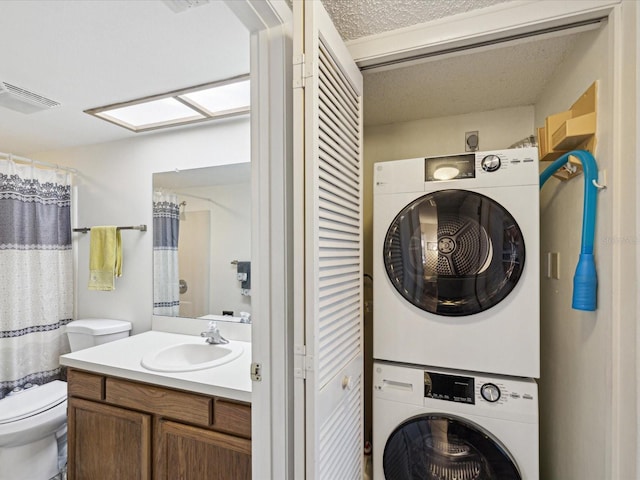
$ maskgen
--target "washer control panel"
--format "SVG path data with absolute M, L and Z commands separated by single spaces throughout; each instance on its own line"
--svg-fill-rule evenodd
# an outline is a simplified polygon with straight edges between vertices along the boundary
M 428 399 L 475 405 L 479 404 L 492 405 L 499 405 L 503 408 L 514 401 L 531 400 L 535 398 L 527 388 L 521 388 L 529 385 L 509 381 L 500 377 L 464 376 L 434 369 L 424 370 L 424 398 Z
M 496 171 L 500 168 L 501 164 L 501 160 L 499 156 L 494 154 L 490 154 L 482 158 L 481 163 L 481 167 L 484 171 L 488 172 L 492 172 Z
M 501 394 L 500 388 L 496 385 L 492 383 L 486 383 L 481 386 L 480 391 L 482 398 L 491 403 L 497 402 L 500 398 Z
M 437 367 L 411 366 L 376 360 L 374 362 L 372 384 L 374 402 L 390 402 L 403 404 L 413 412 L 415 408 L 431 412 L 447 412 L 458 415 L 473 413 L 490 417 L 498 410 L 503 420 L 511 419 L 515 421 L 537 423 L 538 415 L 538 398 L 536 380 L 448 369 Z
M 488 405 L 499 405 L 504 407 L 514 402 L 518 403 L 522 401 L 528 402 L 534 400 L 534 396 L 528 384 L 524 383 L 511 382 L 498 377 L 493 378 L 476 378 L 476 395 L 479 402 Z
M 424 371 L 424 396 L 433 399 L 462 403 L 475 404 L 475 382 L 473 377 L 461 376 L 453 375 L 430 371 Z

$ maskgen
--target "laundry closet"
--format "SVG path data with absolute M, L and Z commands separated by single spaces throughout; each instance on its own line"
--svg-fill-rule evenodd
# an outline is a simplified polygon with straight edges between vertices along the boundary
M 616 168 L 613 153 L 614 34 L 609 22 L 603 21 L 590 27 L 510 42 L 379 68 L 364 69 L 364 273 L 373 275 L 375 256 L 383 253 L 373 250 L 374 227 L 373 222 L 374 164 L 394 160 L 443 156 L 469 152 L 468 138 L 477 134 L 479 152 L 508 149 L 535 134 L 547 116 L 566 110 L 596 81 L 598 90 L 597 148 L 595 155 L 603 179 Z M 611 316 L 611 272 L 613 261 L 611 249 L 603 248 L 604 235 L 612 229 L 612 198 L 605 194 L 599 195 L 596 247 L 599 280 L 598 311 L 582 312 L 571 309 L 572 276 L 579 255 L 582 214 L 583 176 L 568 181 L 552 180 L 540 193 L 540 373 L 538 378 L 540 478 L 607 478 L 607 465 L 600 441 L 585 446 L 584 439 L 606 438 L 612 402 L 609 389 L 593 388 L 593 378 L 608 378 L 612 369 L 611 324 L 603 319 Z M 365 373 L 371 376 L 365 379 L 365 392 L 372 392 L 376 382 L 372 356 L 374 330 L 372 316 L 378 296 L 365 274 Z M 373 425 L 371 396 L 366 397 L 365 438 L 370 438 Z M 540 172 L 549 164 L 540 162 Z

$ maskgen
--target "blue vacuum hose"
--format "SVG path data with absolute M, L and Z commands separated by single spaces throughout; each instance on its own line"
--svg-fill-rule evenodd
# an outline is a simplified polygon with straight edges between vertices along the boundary
M 574 287 L 573 291 L 572 308 L 577 310 L 596 311 L 597 276 L 593 253 L 598 188 L 595 183 L 598 178 L 598 170 L 596 162 L 590 152 L 582 150 L 576 150 L 564 154 L 543 171 L 540 176 L 540 189 L 547 180 L 559 169 L 568 162 L 569 156 L 577 157 L 582 165 L 584 173 L 584 200 L 582 234 L 582 246 L 573 281 Z

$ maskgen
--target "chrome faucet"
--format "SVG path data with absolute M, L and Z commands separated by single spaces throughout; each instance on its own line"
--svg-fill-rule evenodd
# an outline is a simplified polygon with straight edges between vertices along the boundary
M 229 340 L 226 339 L 221 335 L 216 323 L 212 321 L 213 322 L 209 322 L 207 331 L 201 332 L 201 336 L 206 338 L 205 342 L 211 345 L 222 344 L 228 344 Z

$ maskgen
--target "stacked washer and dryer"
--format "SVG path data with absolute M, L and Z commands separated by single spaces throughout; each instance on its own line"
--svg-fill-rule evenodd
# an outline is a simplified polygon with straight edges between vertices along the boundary
M 539 178 L 537 148 L 525 148 L 376 163 L 374 170 L 374 276 L 373 471 L 375 480 L 538 480 L 538 460 L 538 397 L 535 379 L 539 377 Z

